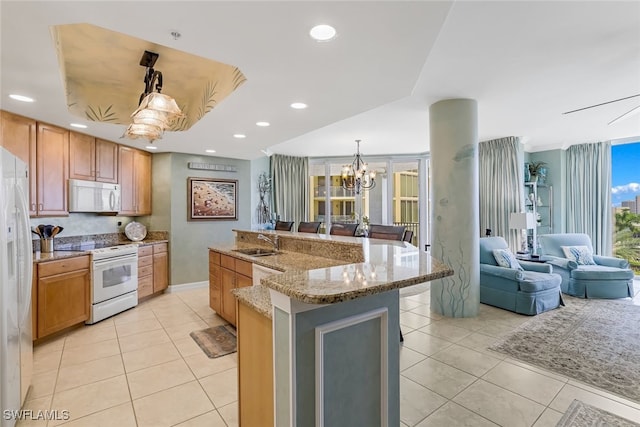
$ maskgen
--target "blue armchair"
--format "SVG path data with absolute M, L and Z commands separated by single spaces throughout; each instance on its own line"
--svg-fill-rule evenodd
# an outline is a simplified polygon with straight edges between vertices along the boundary
M 573 296 L 585 298 L 618 298 L 633 297 L 633 280 L 634 274 L 626 260 L 619 258 L 592 255 L 595 265 L 583 265 L 571 260 L 565 256 L 562 246 L 586 246 L 593 255 L 592 243 L 588 235 L 576 233 L 569 233 L 565 234 L 550 234 L 538 236 L 538 241 L 540 245 L 542 259 L 554 266 L 554 270 L 562 276 L 562 292 Z
M 524 261 L 519 261 L 522 270 L 499 266 L 495 259 L 493 251 L 497 249 L 509 249 L 506 241 L 501 237 L 485 237 L 480 239 L 480 302 L 522 314 L 535 315 L 564 305 L 560 288 L 561 279 L 559 275 L 552 273 L 553 267 L 547 264 Z

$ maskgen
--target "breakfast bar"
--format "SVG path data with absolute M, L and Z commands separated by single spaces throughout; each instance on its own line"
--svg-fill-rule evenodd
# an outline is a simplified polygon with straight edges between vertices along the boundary
M 249 426 L 252 420 L 246 418 L 259 413 L 263 423 L 271 414 L 275 426 L 314 425 L 364 425 L 399 426 L 399 298 L 401 289 L 454 274 L 452 270 L 408 243 L 383 240 L 319 235 L 290 232 L 277 232 L 279 248 L 271 247 L 276 231 L 237 231 L 235 244 L 211 249 L 220 254 L 251 262 L 255 269 L 266 268 L 277 274 L 268 275 L 253 285 L 232 290 L 239 302 L 237 316 L 239 364 L 239 386 L 240 422 Z M 273 397 L 260 401 L 259 384 L 243 385 L 252 367 L 243 361 L 250 355 L 260 363 L 256 353 L 266 346 L 272 355 L 263 354 L 265 371 L 271 369 L 272 376 L 265 375 L 263 385 L 267 388 L 273 383 Z M 253 382 L 259 373 L 251 372 Z M 267 343 L 260 348 L 256 342 Z M 263 331 L 261 338 L 255 331 Z

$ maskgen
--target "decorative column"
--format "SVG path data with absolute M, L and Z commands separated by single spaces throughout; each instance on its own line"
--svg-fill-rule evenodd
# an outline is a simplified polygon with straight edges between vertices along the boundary
M 469 99 L 452 99 L 440 101 L 430 106 L 430 131 L 432 216 L 432 256 L 442 261 L 454 270 L 453 276 L 431 282 L 431 310 L 439 314 L 450 317 L 472 317 L 478 315 L 479 305 L 479 180 L 477 114 L 477 101 Z

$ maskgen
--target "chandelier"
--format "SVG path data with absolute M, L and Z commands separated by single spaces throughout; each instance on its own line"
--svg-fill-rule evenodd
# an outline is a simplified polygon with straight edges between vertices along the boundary
M 143 138 L 148 139 L 151 143 L 157 139 L 161 139 L 164 131 L 171 126 L 172 121 L 183 115 L 175 100 L 171 97 L 161 93 L 163 82 L 162 72 L 153 69 L 153 67 L 160 54 L 148 51 L 145 51 L 140 61 L 140 65 L 146 67 L 144 82 L 145 86 L 144 92 L 140 95 L 138 108 L 131 114 L 132 122 L 125 131 L 123 136 L 132 139 Z
M 359 149 L 360 140 L 356 140 L 357 146 L 357 150 L 354 161 L 351 165 L 344 165 L 342 171 L 342 187 L 347 190 L 351 190 L 356 194 L 361 194 L 362 191 L 374 188 L 376 183 L 375 178 L 376 172 L 373 170 L 367 170 L 367 164 L 361 157 Z

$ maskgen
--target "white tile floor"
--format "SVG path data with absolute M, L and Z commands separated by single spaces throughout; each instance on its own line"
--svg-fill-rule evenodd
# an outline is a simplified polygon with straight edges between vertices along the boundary
M 86 326 L 35 347 L 33 386 L 24 409 L 68 411 L 72 420 L 42 421 L 20 421 L 18 425 L 118 426 L 205 426 L 237 426 L 237 358 L 234 354 L 210 360 L 188 335 L 192 331 L 224 323 L 208 306 L 208 289 L 200 289 L 180 293 L 166 294 L 148 301 L 133 309 L 92 326 Z M 506 357 L 486 349 L 494 340 L 530 318 L 481 304 L 479 317 L 468 319 L 449 319 L 430 313 L 428 292 L 401 299 L 401 323 L 405 338 L 401 351 L 401 420 L 403 426 L 554 426 L 575 398 L 640 423 L 640 404 L 628 401 L 578 382 Z M 632 302 L 640 305 L 640 292 Z

